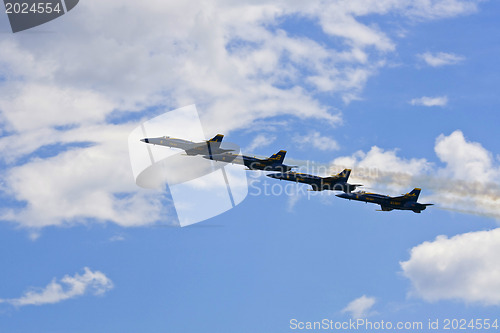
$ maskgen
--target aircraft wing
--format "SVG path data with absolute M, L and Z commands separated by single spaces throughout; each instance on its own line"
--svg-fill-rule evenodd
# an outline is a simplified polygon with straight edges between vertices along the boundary
M 174 148 L 178 148 L 182 149 L 186 151 L 191 150 L 199 146 L 195 143 L 183 142 L 177 142 L 175 143 L 171 142 L 167 142 L 167 143 L 163 145 L 168 146 Z M 204 148 L 207 145 L 198 145 Z
M 296 176 L 296 177 L 293 181 L 302 183 L 310 185 L 312 185 L 316 183 L 311 179 L 306 177 Z
M 347 182 L 351 172 L 351 169 L 344 169 L 344 170 L 336 175 L 331 175 L 333 176 L 323 178 L 324 181 L 327 182 L 336 183 L 334 182 L 340 181 Z
M 225 153 L 235 151 L 235 149 L 226 149 L 218 148 L 218 151 L 220 151 L 220 153 Z
M 390 197 L 390 200 L 397 201 L 407 201 L 408 199 L 408 197 L 404 196 L 398 196 L 394 197 Z
M 160 145 L 175 148 L 179 148 L 184 150 L 188 150 L 194 148 L 195 148 L 196 144 L 192 142 L 186 140 L 180 139 L 175 139 L 167 137 L 159 137 L 155 138 L 146 138 L 139 140 L 141 141 L 149 144 Z
M 203 156 L 204 158 L 213 160 L 217 162 L 222 162 L 235 164 L 244 165 L 244 163 L 243 159 L 240 155 L 231 153 L 223 153 L 221 154 L 205 155 Z
M 336 176 L 332 176 L 328 177 L 323 177 L 323 181 L 328 182 L 333 182 L 340 179 L 342 177 Z

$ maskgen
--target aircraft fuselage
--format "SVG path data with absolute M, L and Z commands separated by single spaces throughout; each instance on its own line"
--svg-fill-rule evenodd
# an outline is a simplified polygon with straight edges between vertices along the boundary
M 352 200 L 361 201 L 369 203 L 379 204 L 383 211 L 389 211 L 394 209 L 401 210 L 411 210 L 416 213 L 420 213 L 421 211 L 426 209 L 426 205 L 410 200 L 406 200 L 396 199 L 392 197 L 385 195 L 373 193 L 348 193 L 338 194 L 337 196 L 341 198 Z
M 243 162 L 246 167 L 251 170 L 277 171 L 282 172 L 287 172 L 293 168 L 291 167 L 271 158 L 267 159 L 260 159 L 243 155 Z
M 213 142 L 209 141 L 203 142 L 198 142 L 198 143 L 186 140 L 174 138 L 164 137 L 158 137 L 156 138 L 147 138 L 140 140 L 146 143 L 165 146 L 173 148 L 177 148 L 181 149 L 185 151 L 187 155 L 206 155 L 219 154 L 229 151 L 220 148 L 220 142 Z
M 311 185 L 313 191 L 334 190 L 349 192 L 355 189 L 356 186 L 347 183 L 345 178 L 331 179 L 327 179 L 327 177 L 322 177 L 303 173 L 299 173 L 289 172 L 291 173 L 272 174 L 267 176 L 272 178 L 303 183 Z

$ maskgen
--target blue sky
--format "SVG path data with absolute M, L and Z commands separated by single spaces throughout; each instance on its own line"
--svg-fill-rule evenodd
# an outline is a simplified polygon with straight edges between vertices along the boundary
M 1 171 L 0 238 L 0 331 L 11 332 L 292 332 L 290 320 L 319 321 L 325 318 L 340 322 L 355 318 L 392 322 L 454 319 L 496 319 L 500 303 L 499 248 L 500 143 L 497 139 L 500 35 L 499 4 L 493 1 L 437 0 L 432 1 L 266 2 L 209 1 L 203 3 L 111 1 L 85 1 L 57 20 L 25 32 L 10 34 L 6 15 L 0 17 L 0 129 Z M 282 148 L 288 151 L 286 160 L 336 169 L 346 166 L 353 169 L 352 182 L 365 184 L 367 189 L 395 196 L 421 186 L 420 202 L 436 204 L 420 214 L 405 211 L 377 212 L 378 206 L 338 199 L 333 193 L 280 195 L 255 195 L 253 190 L 241 204 L 222 214 L 189 227 L 179 228 L 170 193 L 142 189 L 135 184 L 130 164 L 127 140 L 129 133 L 144 121 L 189 104 L 196 104 L 207 138 L 219 133 L 251 154 L 269 156 Z M 257 188 L 286 185 L 253 170 Z

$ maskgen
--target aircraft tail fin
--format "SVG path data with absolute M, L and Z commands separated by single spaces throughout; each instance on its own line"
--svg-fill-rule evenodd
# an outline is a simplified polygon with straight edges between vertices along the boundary
M 415 188 L 405 196 L 409 197 L 410 201 L 414 201 L 415 202 L 417 201 L 420 194 L 421 190 L 420 188 Z
M 220 142 L 218 143 L 222 142 L 224 135 L 221 134 L 217 134 L 217 135 L 213 137 L 213 138 L 208 141 L 210 142 Z
M 356 190 L 357 186 L 358 187 L 364 186 L 361 184 L 352 184 L 346 183 L 343 187 L 343 191 L 346 193 L 350 193 L 355 190 Z
M 286 151 L 285 150 L 281 150 L 277 153 L 272 155 L 269 159 L 271 160 L 275 160 L 280 163 L 283 163 L 286 153 Z
M 346 183 L 347 182 L 349 177 L 351 173 L 351 169 L 344 169 L 344 170 L 337 175 L 337 176 L 339 179 L 343 179 Z

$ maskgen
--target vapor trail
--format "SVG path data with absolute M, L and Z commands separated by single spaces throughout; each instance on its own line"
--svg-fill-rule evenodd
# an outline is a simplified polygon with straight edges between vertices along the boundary
M 287 159 L 287 163 L 299 166 L 298 171 L 324 176 L 338 173 L 345 168 L 353 169 L 349 181 L 353 183 L 360 183 L 384 194 L 391 195 L 397 195 L 408 192 L 415 187 L 422 188 L 422 196 L 419 201 L 423 203 L 434 203 L 440 209 L 496 219 L 500 221 L 500 184 L 495 179 L 487 183 L 462 179 L 455 179 L 447 177 L 440 169 L 429 170 L 423 173 L 415 174 L 388 171 L 377 168 L 372 168 L 336 165 L 304 160 Z

